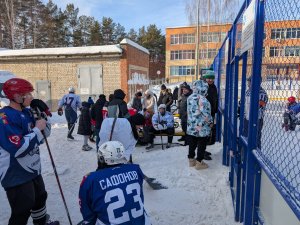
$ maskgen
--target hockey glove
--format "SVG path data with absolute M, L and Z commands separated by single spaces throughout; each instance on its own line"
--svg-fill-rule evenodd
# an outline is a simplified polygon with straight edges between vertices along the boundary
M 35 110 L 39 109 L 37 110 L 39 111 L 46 114 L 46 115 L 51 117 L 52 115 L 49 109 L 49 108 L 46 104 L 46 103 L 39 99 L 33 99 L 31 102 L 30 107 Z
M 61 116 L 63 115 L 63 111 L 62 108 L 59 108 L 57 113 L 60 117 Z

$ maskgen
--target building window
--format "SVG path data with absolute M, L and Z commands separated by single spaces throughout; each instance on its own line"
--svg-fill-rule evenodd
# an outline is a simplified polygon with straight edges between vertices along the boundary
M 285 56 L 290 57 L 296 56 L 300 56 L 300 46 L 286 46 L 285 49 Z
M 285 37 L 285 29 L 279 28 L 275 29 L 272 29 L 271 32 L 271 39 L 284 39 Z
M 271 32 L 271 39 L 299 39 L 300 37 L 300 28 L 278 28 L 276 29 L 272 29 Z
M 173 60 L 184 60 L 195 59 L 195 50 L 179 50 L 177 51 L 171 51 L 170 59 Z
M 195 67 L 193 66 L 171 66 L 170 69 L 170 75 L 173 76 L 182 76 L 191 75 L 195 75 Z
M 269 53 L 270 57 L 278 57 L 283 56 L 283 47 L 270 47 L 270 51 Z
M 195 34 L 173 34 L 175 35 L 171 35 L 171 45 L 182 44 L 194 44 L 195 42 Z
M 217 56 L 218 50 L 216 49 L 200 49 L 199 54 L 199 58 L 201 59 L 210 58 L 208 59 L 215 58 L 216 54 Z
M 209 32 L 205 33 L 201 33 L 200 36 L 200 42 L 222 42 L 226 36 L 227 33 L 225 32 Z

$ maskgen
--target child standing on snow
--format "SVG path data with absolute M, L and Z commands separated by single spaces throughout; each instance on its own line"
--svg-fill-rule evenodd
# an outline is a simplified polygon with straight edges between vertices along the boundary
M 92 147 L 88 145 L 88 140 L 90 136 L 92 133 L 91 124 L 90 105 L 88 102 L 82 102 L 82 106 L 81 113 L 79 120 L 78 132 L 77 133 L 84 136 L 84 145 L 83 143 L 82 150 L 84 151 L 88 151 L 92 149 Z
M 300 125 L 300 121 L 299 120 L 296 116 L 300 113 L 300 103 L 298 103 L 296 102 L 296 98 L 293 96 L 292 96 L 288 98 L 288 100 L 287 107 L 284 114 L 283 113 L 284 122 L 282 126 L 284 129 L 285 127 L 285 131 L 292 130 L 290 131 L 294 131 L 296 127 L 296 125 Z

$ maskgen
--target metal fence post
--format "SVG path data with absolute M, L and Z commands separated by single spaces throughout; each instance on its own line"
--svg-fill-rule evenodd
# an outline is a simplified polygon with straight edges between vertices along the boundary
M 264 24 L 264 0 L 256 0 L 255 19 L 254 29 L 255 31 L 254 39 L 253 56 L 252 73 L 251 92 L 250 109 L 251 113 L 249 118 L 248 141 L 247 153 L 246 172 L 246 183 L 245 198 L 244 221 L 244 225 L 250 225 L 257 224 L 258 219 L 254 209 L 259 206 L 259 197 L 260 175 L 260 167 L 252 151 L 257 147 L 258 115 L 258 111 L 259 93 L 257 90 L 261 89 L 260 88 L 262 61 L 263 38 Z

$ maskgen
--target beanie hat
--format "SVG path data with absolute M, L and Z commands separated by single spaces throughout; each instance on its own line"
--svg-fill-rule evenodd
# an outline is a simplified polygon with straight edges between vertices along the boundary
M 138 113 L 132 116 L 130 116 L 128 120 L 134 124 L 135 125 L 144 125 L 145 121 L 145 118 L 142 114 Z
M 185 88 L 186 89 L 191 90 L 190 85 L 186 84 L 185 84 L 181 86 L 181 88 Z
M 161 86 L 161 90 L 165 90 L 166 88 L 165 84 L 162 84 Z
M 158 106 L 158 110 L 162 108 L 166 109 L 166 105 L 165 104 L 161 104 Z
M 215 75 L 214 71 L 210 70 L 205 71 L 207 72 L 202 76 L 202 78 L 207 79 L 215 79 Z

